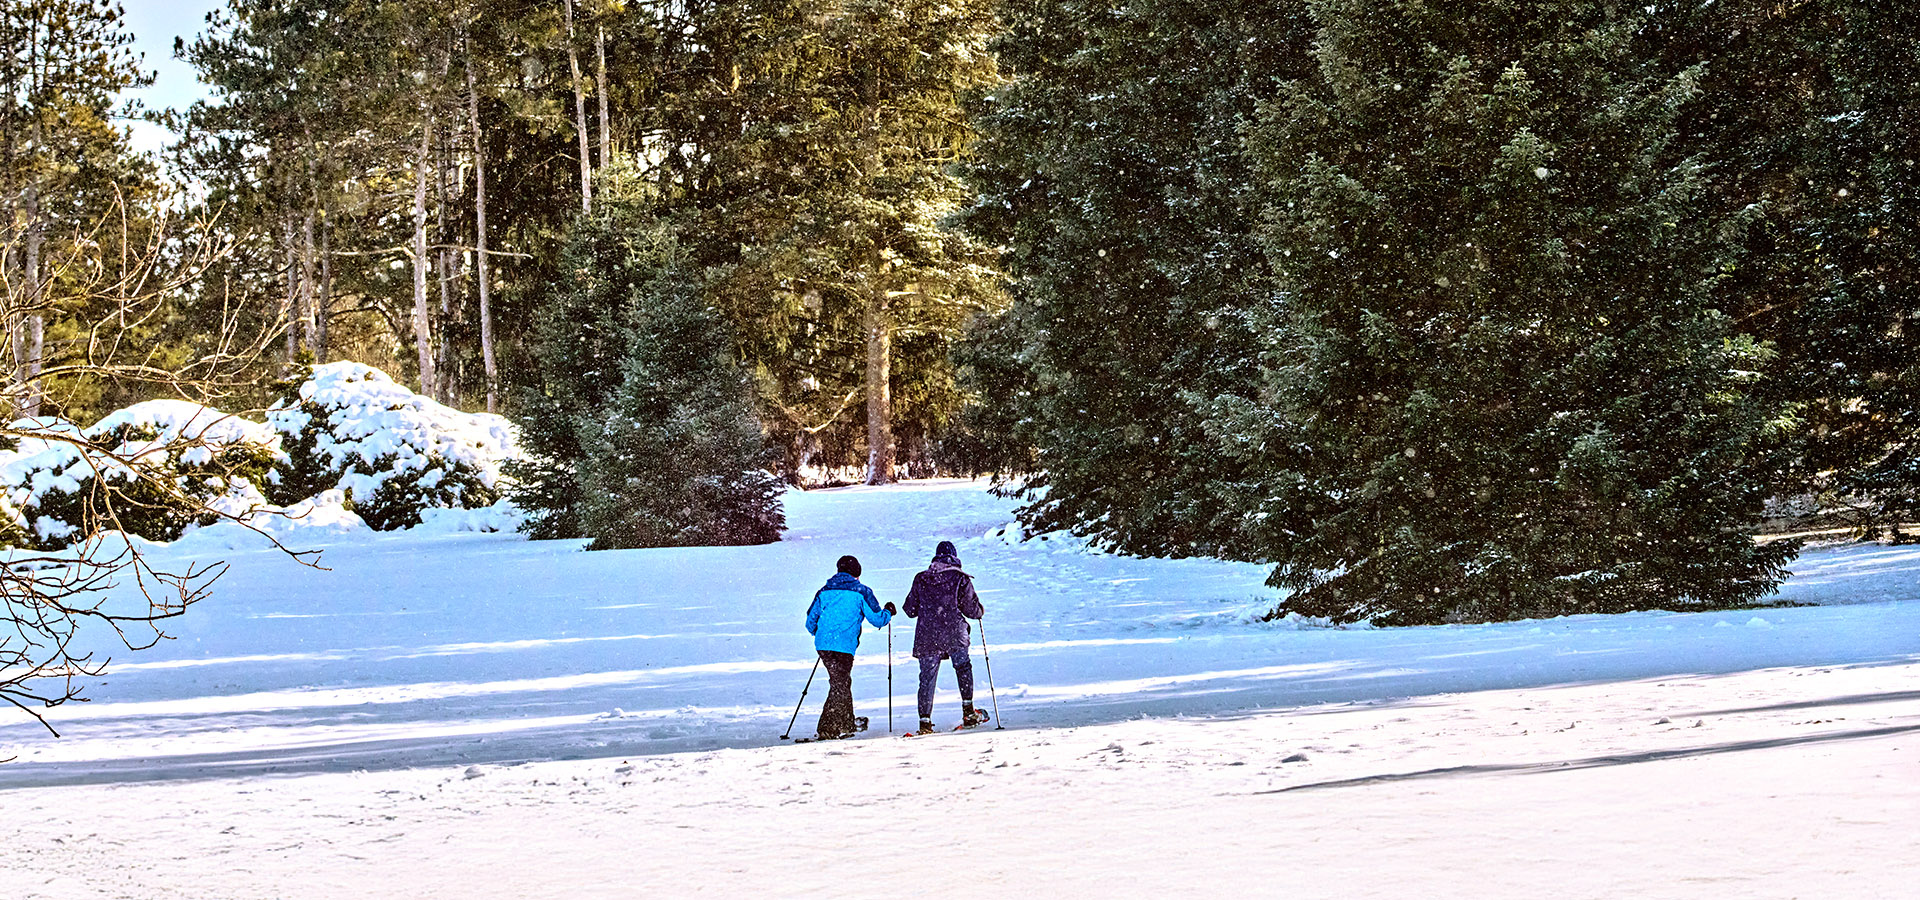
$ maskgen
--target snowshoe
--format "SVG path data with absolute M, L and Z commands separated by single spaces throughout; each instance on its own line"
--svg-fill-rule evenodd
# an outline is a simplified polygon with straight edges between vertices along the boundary
M 990 718 L 986 710 L 972 709 L 966 711 L 963 720 L 954 730 L 960 730 L 975 727 L 986 723 Z
M 902 733 L 901 737 L 909 737 L 932 734 L 937 730 L 931 721 L 932 720 L 924 719 L 920 721 L 918 729 L 906 731 Z
M 818 735 L 793 739 L 793 743 L 797 744 L 801 744 L 824 741 L 843 740 L 853 738 L 856 732 L 846 732 L 844 733 L 829 735 Z

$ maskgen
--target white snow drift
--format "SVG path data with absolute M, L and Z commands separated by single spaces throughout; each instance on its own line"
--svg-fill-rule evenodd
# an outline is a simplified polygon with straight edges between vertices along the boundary
M 937 482 L 787 495 L 791 532 L 776 545 L 580 553 L 580 542 L 529 542 L 510 534 L 352 533 L 331 538 L 320 571 L 268 551 L 225 552 L 233 571 L 178 624 L 178 640 L 116 663 L 89 703 L 52 710 L 61 740 L 20 719 L 1 724 L 0 811 L 24 825 L 0 878 L 5 898 L 343 897 L 614 898 L 646 893 L 772 896 L 971 896 L 1004 891 L 1058 896 L 1523 897 L 1894 897 L 1908 894 L 1920 857 L 1910 833 L 1920 811 L 1920 548 L 1861 546 L 1807 552 L 1779 599 L 1799 605 L 1701 614 L 1638 613 L 1471 626 L 1344 630 L 1254 620 L 1275 598 L 1259 565 L 1113 558 L 1070 541 L 1005 541 L 1012 505 L 971 482 Z M 860 741 L 795 747 L 780 740 L 813 662 L 803 612 L 840 553 L 858 554 L 878 595 L 897 601 L 940 538 L 955 540 L 984 597 L 994 695 L 976 645 L 980 695 L 1010 728 L 890 740 L 886 633 L 868 631 L 855 671 L 855 698 L 874 729 Z M 911 623 L 894 626 L 893 708 L 896 728 L 912 719 Z M 949 679 L 936 700 L 935 720 L 952 725 L 959 708 Z M 805 734 L 825 690 L 816 680 L 794 731 Z M 202 555 L 185 540 L 159 554 Z

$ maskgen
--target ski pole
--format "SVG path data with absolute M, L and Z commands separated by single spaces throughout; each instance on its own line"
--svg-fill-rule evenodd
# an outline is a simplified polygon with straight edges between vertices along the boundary
M 888 621 L 888 681 L 889 701 L 888 732 L 892 733 L 893 715 L 893 665 L 892 661 L 893 647 L 893 630 L 891 617 Z
M 985 662 L 989 682 L 990 696 L 993 706 L 993 716 L 996 723 L 996 730 L 1004 730 L 1004 726 L 1001 722 L 1000 715 L 997 705 L 997 695 L 995 691 L 991 671 L 990 655 L 984 630 L 984 617 L 976 620 L 980 623 L 980 627 L 982 642 L 983 658 Z
M 820 664 L 820 659 L 816 656 L 813 669 L 810 674 L 802 693 L 786 733 L 781 734 L 781 739 L 785 740 L 789 738 L 793 724 L 797 721 L 797 717 L 811 684 Z

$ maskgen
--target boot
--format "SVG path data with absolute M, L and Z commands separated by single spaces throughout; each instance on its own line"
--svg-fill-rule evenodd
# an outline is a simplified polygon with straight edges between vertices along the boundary
M 930 718 L 923 718 L 919 720 L 919 726 L 916 733 L 922 735 L 932 734 L 935 730 L 934 724 Z
M 984 711 L 978 710 L 970 703 L 963 703 L 963 718 L 962 727 L 972 727 L 987 722 L 989 717 Z

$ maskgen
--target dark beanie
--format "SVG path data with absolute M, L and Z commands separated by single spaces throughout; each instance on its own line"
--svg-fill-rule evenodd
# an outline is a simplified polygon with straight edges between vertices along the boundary
M 943 540 L 937 544 L 934 557 L 937 560 L 944 558 L 952 559 L 956 563 L 958 563 L 957 549 L 952 542 Z
M 839 558 L 837 562 L 837 571 L 858 578 L 861 573 L 861 565 L 857 558 L 851 555 L 846 555 Z

